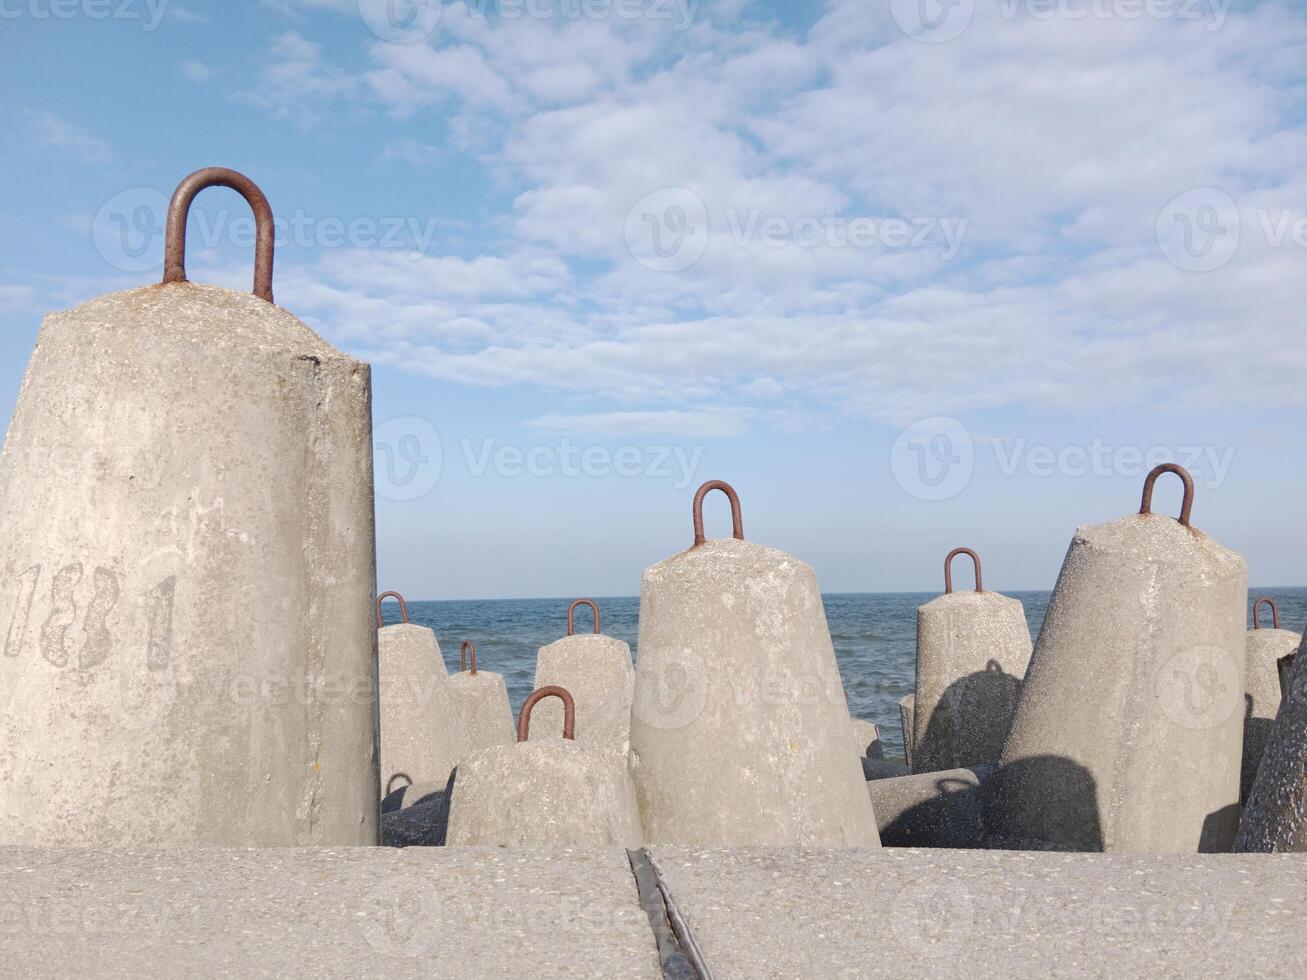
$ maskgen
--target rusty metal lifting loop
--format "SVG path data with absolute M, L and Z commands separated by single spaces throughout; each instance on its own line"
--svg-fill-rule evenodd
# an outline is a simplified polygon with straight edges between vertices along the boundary
M 1153 490 L 1158 477 L 1164 473 L 1175 473 L 1183 482 L 1184 490 L 1181 511 L 1178 520 L 1182 526 L 1189 528 L 1194 492 L 1194 484 L 1191 476 L 1184 468 L 1174 463 L 1164 463 L 1154 468 L 1147 476 L 1144 485 L 1139 515 L 1150 515 Z
M 410 623 L 408 608 L 405 600 L 403 596 L 397 592 L 393 591 L 389 591 L 378 596 L 376 602 L 376 611 L 378 628 L 382 628 L 385 624 L 383 619 L 382 606 L 383 602 L 388 598 L 395 598 L 399 603 L 402 620 L 404 624 Z
M 721 490 L 728 498 L 730 502 L 733 528 L 733 538 L 744 541 L 741 506 L 737 492 L 728 484 L 717 479 L 703 484 L 695 494 L 693 505 L 694 546 L 698 546 L 706 542 L 704 530 L 703 503 L 708 493 L 714 490 Z
M 561 699 L 564 706 L 563 739 L 574 740 L 575 722 L 575 704 L 572 695 L 561 686 L 547 686 L 535 690 L 522 705 L 519 717 L 517 733 L 517 742 L 524 742 L 528 740 L 530 716 L 535 705 L 544 698 L 553 696 Z
M 600 634 L 600 615 L 598 606 L 593 600 L 587 599 L 576 599 L 569 607 L 567 617 L 567 625 L 568 623 L 567 636 L 575 635 L 575 627 L 574 618 L 576 609 L 581 605 L 589 606 L 593 612 L 594 618 L 594 634 Z
M 189 211 L 194 199 L 201 190 L 215 186 L 229 187 L 239 193 L 252 208 L 256 225 L 256 244 L 253 295 L 273 304 L 272 281 L 275 237 L 274 218 L 268 199 L 254 182 L 244 175 L 226 168 L 211 167 L 199 170 L 184 179 L 174 193 L 169 206 L 166 226 L 164 284 L 187 281 L 185 266 L 186 230 Z
M 973 550 L 964 546 L 951 550 L 946 557 L 944 565 L 945 581 L 945 594 L 951 594 L 953 590 L 951 568 L 952 561 L 959 555 L 969 556 L 973 561 L 975 576 L 975 591 L 983 594 L 982 566 L 980 556 Z
M 1254 604 L 1252 612 L 1253 630 L 1260 629 L 1260 625 L 1258 621 L 1259 609 L 1264 604 L 1269 605 L 1272 613 L 1272 624 L 1273 628 L 1278 630 L 1280 626 L 1278 614 L 1278 608 L 1276 602 L 1271 597 L 1261 597 Z
M 462 644 L 460 652 L 460 670 L 465 671 L 469 671 L 469 658 L 470 660 L 470 674 L 474 676 L 477 674 L 477 668 L 475 644 L 471 641 L 465 640 Z

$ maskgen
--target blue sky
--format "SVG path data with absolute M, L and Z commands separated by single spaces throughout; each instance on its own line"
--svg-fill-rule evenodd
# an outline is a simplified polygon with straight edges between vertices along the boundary
M 1303 328 L 1307 271 L 1307 10 L 1300 4 L 1180 0 L 904 0 L 769 4 L 724 0 L 480 0 L 386 11 L 385 1 L 0 0 L 4 190 L 0 202 L 0 408 L 10 413 L 42 314 L 160 275 L 162 203 L 182 176 L 203 165 L 229 165 L 256 179 L 283 221 L 277 256 L 276 299 L 334 343 L 374 364 L 380 585 L 420 598 L 634 594 L 641 569 L 690 543 L 689 499 L 700 481 L 722 477 L 741 491 L 747 535 L 811 561 L 826 591 L 939 590 L 941 557 L 956 544 L 979 549 L 993 589 L 1051 588 L 1074 527 L 1133 512 L 1148 461 L 1189 462 L 1198 484 L 1193 523 L 1247 556 L 1253 584 L 1303 584 Z M 191 278 L 248 289 L 248 220 L 235 195 L 214 189 L 201 196 L 191 219 Z M 1162 484 L 1156 507 L 1176 512 L 1176 488 Z M 712 502 L 709 532 L 726 533 L 723 505 Z

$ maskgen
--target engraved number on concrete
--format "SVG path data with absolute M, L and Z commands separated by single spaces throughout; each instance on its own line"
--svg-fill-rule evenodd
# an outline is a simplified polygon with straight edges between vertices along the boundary
M 98 665 L 107 659 L 112 648 L 113 639 L 108 627 L 107 618 L 119 601 L 120 589 L 116 575 L 109 569 L 97 567 L 93 574 L 94 593 L 87 609 L 84 627 L 86 636 L 79 658 L 79 665 L 84 669 Z
M 19 576 L 19 585 L 4 651 L 6 657 L 18 657 L 25 643 L 31 610 L 42 569 L 38 563 Z
M 164 670 L 169 666 L 172 646 L 173 617 L 176 577 L 170 576 L 155 586 L 148 595 L 149 611 L 149 628 L 147 652 L 147 665 L 149 670 L 155 671 Z
M 42 655 L 53 665 L 63 667 L 68 663 L 69 655 L 66 645 L 66 634 L 78 616 L 74 590 L 82 578 L 83 568 L 79 562 L 65 566 L 57 573 L 52 584 L 52 604 L 50 613 L 42 627 L 40 643 Z

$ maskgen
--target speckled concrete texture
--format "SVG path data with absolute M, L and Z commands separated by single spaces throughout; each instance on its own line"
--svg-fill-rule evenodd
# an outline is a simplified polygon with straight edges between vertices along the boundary
M 1303 655 L 1307 642 L 1304 638 L 1290 672 L 1288 692 L 1274 721 L 1260 766 L 1241 819 L 1234 850 L 1244 852 L 1307 852 L 1307 656 Z
M 539 649 L 535 677 L 535 689 L 553 685 L 561 686 L 572 695 L 576 710 L 575 740 L 607 756 L 616 764 L 626 767 L 629 753 L 631 710 L 634 687 L 634 671 L 629 644 L 611 637 L 592 633 L 567 636 Z M 546 698 L 535 706 L 532 713 L 530 738 L 557 738 L 562 731 L 564 711 L 561 702 L 555 698 Z
M 370 385 L 369 367 L 333 349 L 290 313 L 243 292 L 179 282 L 107 295 L 46 319 L 26 374 L 0 462 L 0 843 L 125 846 L 150 844 L 344 845 L 376 843 L 378 830 L 375 585 Z
M 615 845 L 636 849 L 642 842 L 640 817 L 629 773 L 624 766 L 614 765 L 611 759 L 568 739 L 557 738 L 493 747 L 475 754 L 461 764 L 456 774 L 450 808 L 447 843 L 451 846 L 482 845 L 511 846 L 592 846 Z
M 858 755 L 873 759 L 885 759 L 884 752 L 878 727 L 875 723 L 858 718 L 850 717 L 850 724 L 853 732 L 854 750 Z
M 877 818 L 882 845 L 888 847 L 923 847 L 966 848 L 979 846 L 983 830 L 983 786 L 993 773 L 993 765 L 871 780 L 867 784 Z
M 879 840 L 858 757 L 851 749 L 848 711 L 815 575 L 808 565 L 778 550 L 738 540 L 709 541 L 649 568 L 643 575 L 632 735 L 632 764 L 647 840 L 669 843 L 876 845 Z
M 994 782 L 996 798 L 990 820 L 991 844 L 1022 849 L 1096 850 L 1171 853 L 1229 850 L 1237 823 L 1242 746 L 1247 576 L 1242 557 L 1164 514 L 1138 515 L 1076 531 L 1051 600 Z
M 1241 775 L 1241 802 L 1246 802 L 1254 781 L 1282 699 L 1278 660 L 1295 652 L 1302 641 L 1302 636 L 1283 629 L 1253 629 L 1246 633 L 1246 665 L 1244 703 L 1244 733 Z
M 648 921 L 639 904 L 627 856 L 621 848 L 587 850 L 413 849 L 323 849 L 119 851 L 0 849 L 1 960 L 5 975 L 33 980 L 78 977 L 130 980 L 159 976 L 219 978 L 432 978 L 579 977 L 660 979 L 658 959 Z
M 852 851 L 748 848 L 733 850 L 658 846 L 650 847 L 678 908 L 694 935 L 715 980 L 761 980 L 803 978 L 1050 977 L 1299 977 L 1307 975 L 1307 950 L 1296 927 L 1307 899 L 1307 859 L 1296 856 L 1200 856 L 1106 855 L 890 849 Z
M 412 624 L 396 624 L 378 630 L 379 660 L 381 779 L 384 787 L 397 775 L 407 776 L 411 782 L 444 784 L 455 766 L 470 753 L 470 741 L 449 685 L 449 677 L 434 631 Z
M 1032 642 L 1021 602 L 995 592 L 969 591 L 944 594 L 918 608 L 912 768 L 914 772 L 929 772 L 996 763 L 1006 737 L 1031 654 Z
M 502 675 L 495 672 L 480 670 L 474 675 L 465 670 L 449 676 L 449 689 L 466 733 L 469 751 L 475 753 L 493 746 L 514 744 L 516 740 L 516 725 L 512 716 L 506 685 Z

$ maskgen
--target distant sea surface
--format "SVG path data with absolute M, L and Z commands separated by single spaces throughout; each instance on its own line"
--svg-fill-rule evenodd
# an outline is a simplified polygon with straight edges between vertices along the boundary
M 916 609 L 938 593 L 878 593 L 874 594 L 828 594 L 823 597 L 830 630 L 852 715 L 877 723 L 888 755 L 903 756 L 898 701 L 914 690 Z M 409 603 L 411 621 L 435 630 L 450 673 L 458 671 L 460 643 L 467 638 L 476 644 L 479 668 L 504 674 L 515 714 L 533 686 L 537 649 L 565 635 L 568 599 L 531 599 L 527 600 L 421 601 Z M 627 641 L 637 656 L 638 597 L 593 597 L 600 607 L 603 633 Z M 1250 589 L 1250 611 L 1253 599 L 1267 594 L 1277 600 L 1282 628 L 1301 632 L 1307 619 L 1307 587 Z M 1033 640 L 1038 638 L 1050 592 L 1011 592 L 1023 603 Z M 580 608 L 577 617 L 577 633 L 592 630 L 589 609 Z M 398 610 L 392 602 L 386 606 L 387 623 L 398 622 Z M 1270 627 L 1269 610 L 1263 610 L 1263 626 Z

